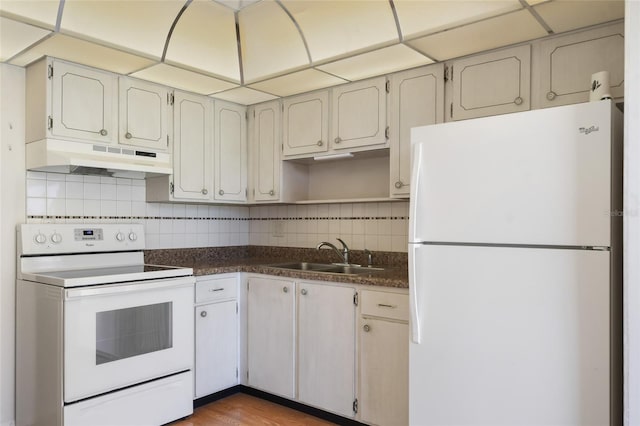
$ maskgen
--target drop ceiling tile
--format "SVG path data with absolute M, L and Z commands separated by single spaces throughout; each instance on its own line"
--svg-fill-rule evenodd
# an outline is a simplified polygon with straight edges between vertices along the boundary
M 3 16 L 23 22 L 41 26 L 50 29 L 55 29 L 59 6 L 59 0 L 33 0 L 29 1 L 21 0 L 2 0 L 0 3 L 0 12 Z
M 186 2 L 182 0 L 147 1 L 143 0 L 66 0 L 61 22 L 61 32 L 119 47 L 135 53 L 140 53 L 156 58 L 161 58 L 168 33 L 176 17 Z
M 487 50 L 526 41 L 547 35 L 545 30 L 527 10 L 522 10 L 460 27 L 421 38 L 413 40 L 407 43 L 418 50 L 435 59 L 441 61 Z
M 350 54 L 388 45 L 398 42 L 399 38 L 391 6 L 388 1 L 370 0 L 351 1 L 337 0 L 311 0 L 307 1 L 291 0 L 280 0 L 299 25 L 308 46 L 313 63 L 334 58 L 343 57 Z
M 165 59 L 168 62 L 207 72 L 240 82 L 240 76 L 234 12 L 229 8 L 209 0 L 192 2 L 183 14 L 175 27 L 170 40 Z
M 131 76 L 145 80 L 192 92 L 206 95 L 230 89 L 238 86 L 232 83 L 184 69 L 162 63 L 155 65 L 143 70 L 130 74 Z
M 137 56 L 132 54 L 65 35 L 57 33 L 12 60 L 13 65 L 25 66 L 43 56 L 51 56 L 121 74 L 127 74 L 152 65 L 155 61 Z
M 256 3 L 238 12 L 244 78 L 245 82 L 251 82 L 304 67 L 309 65 L 309 58 L 303 41 L 296 27 L 284 10 L 274 1 Z
M 250 85 L 250 87 L 279 96 L 287 96 L 295 94 L 307 92 L 344 83 L 347 81 L 338 77 L 330 75 L 321 71 L 314 69 L 308 69 Z
M 418 1 L 413 0 L 395 0 L 394 3 L 404 40 L 437 32 L 517 10 L 522 9 L 521 3 L 517 0 L 501 0 L 497 1 L 475 0 L 459 0 L 455 1 L 445 0 Z
M 624 0 L 609 0 L 587 1 L 581 0 L 577 1 L 568 0 L 564 1 L 550 1 L 533 7 L 540 16 L 551 28 L 555 33 L 563 32 L 585 27 L 618 19 L 624 17 Z
M 250 105 L 272 100 L 279 97 L 245 87 L 239 87 L 237 88 L 218 93 L 212 96 L 216 99 L 219 99 L 244 105 Z
M 321 70 L 345 79 L 353 81 L 406 69 L 412 68 L 432 63 L 435 61 L 404 45 L 399 44 L 391 47 L 384 48 L 352 57 L 316 67 Z
M 2 17 L 0 17 L 0 61 L 5 61 L 27 48 L 38 41 L 51 34 L 51 31 L 43 29 L 27 24 Z

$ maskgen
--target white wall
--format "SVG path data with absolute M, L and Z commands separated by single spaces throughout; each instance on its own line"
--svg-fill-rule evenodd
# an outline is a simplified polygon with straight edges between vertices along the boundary
M 25 152 L 24 147 L 24 69 L 0 63 L 0 234 L 0 425 L 13 425 L 15 416 L 14 410 L 15 400 L 14 390 L 15 386 L 15 269 L 16 263 L 15 228 L 16 224 L 24 221 L 25 192 L 24 175 Z
M 625 402 L 624 425 L 629 426 L 640 426 L 640 0 L 626 1 L 625 20 L 625 163 L 624 248 L 624 319 L 625 393 Z

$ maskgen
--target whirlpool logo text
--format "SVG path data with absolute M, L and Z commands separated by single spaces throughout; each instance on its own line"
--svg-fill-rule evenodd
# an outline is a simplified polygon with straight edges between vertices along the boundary
M 581 127 L 579 128 L 579 132 L 584 134 L 587 135 L 593 132 L 599 131 L 599 127 L 595 126 L 592 126 L 588 127 Z

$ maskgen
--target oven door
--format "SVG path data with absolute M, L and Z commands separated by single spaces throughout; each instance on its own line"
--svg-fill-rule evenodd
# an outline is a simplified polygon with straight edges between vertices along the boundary
M 194 331 L 193 315 L 194 277 L 177 278 L 69 289 L 65 290 L 64 315 L 64 401 L 68 403 L 178 372 L 193 369 Z

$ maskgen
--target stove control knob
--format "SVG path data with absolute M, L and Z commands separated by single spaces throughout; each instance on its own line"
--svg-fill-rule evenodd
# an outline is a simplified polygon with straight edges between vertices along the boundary
M 39 234 L 35 235 L 34 240 L 37 244 L 44 244 L 46 241 L 46 236 L 42 233 L 37 233 Z
M 122 232 L 118 232 L 115 237 L 117 241 L 121 242 L 124 241 L 125 237 L 125 236 Z
M 57 244 L 61 242 L 62 240 L 62 235 L 58 233 L 53 233 L 50 238 L 53 243 Z
M 137 239 L 137 234 L 133 233 L 135 232 L 130 232 L 128 236 L 130 241 L 136 241 Z

